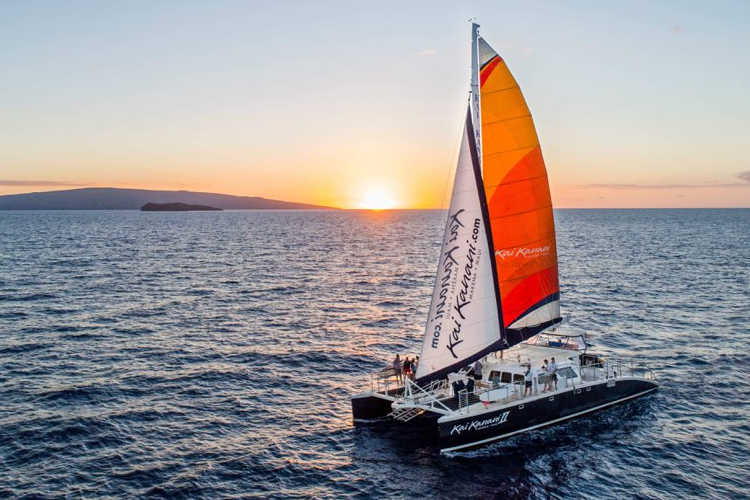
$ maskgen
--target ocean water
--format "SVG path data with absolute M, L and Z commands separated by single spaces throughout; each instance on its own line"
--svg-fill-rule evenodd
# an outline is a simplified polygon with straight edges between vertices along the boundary
M 351 424 L 349 395 L 364 388 L 368 375 L 398 353 L 417 353 L 434 276 L 444 211 L 350 212 L 244 211 L 213 213 L 68 212 L 0 212 L 0 497 L 118 497 L 221 498 L 247 497 L 554 498 L 748 498 L 750 478 L 750 210 L 556 211 L 563 311 L 571 313 L 571 328 L 587 331 L 598 353 L 639 358 L 655 368 L 661 387 L 655 394 L 590 416 L 464 454 L 440 456 L 433 442 L 413 427 Z

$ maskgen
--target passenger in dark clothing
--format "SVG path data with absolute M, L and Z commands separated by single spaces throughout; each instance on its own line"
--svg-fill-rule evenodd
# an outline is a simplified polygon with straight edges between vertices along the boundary
M 408 357 L 408 356 L 404 358 L 403 367 L 403 373 L 404 377 L 410 377 L 411 373 L 411 363 Z
M 480 360 L 477 360 L 474 364 L 472 368 L 473 372 L 473 376 L 475 380 L 481 380 L 482 378 L 482 374 L 483 366 Z
M 465 388 L 464 382 L 461 380 L 460 380 L 453 382 L 452 386 L 454 390 L 454 394 L 456 398 L 456 400 L 458 400 L 459 392 Z

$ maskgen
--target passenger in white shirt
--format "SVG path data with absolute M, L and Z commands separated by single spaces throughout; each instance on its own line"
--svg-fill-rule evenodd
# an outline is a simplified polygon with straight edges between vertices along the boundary
M 528 396 L 526 395 L 532 393 L 532 386 L 533 376 L 531 370 L 531 364 L 529 363 L 526 371 L 524 375 L 525 384 L 523 396 L 524 397 Z
M 557 368 L 554 356 L 553 358 L 552 356 L 551 361 L 548 369 L 550 376 L 549 374 L 550 380 L 550 389 L 552 389 L 552 384 L 554 384 L 554 389 L 556 392 L 557 388 L 557 376 L 556 374 Z

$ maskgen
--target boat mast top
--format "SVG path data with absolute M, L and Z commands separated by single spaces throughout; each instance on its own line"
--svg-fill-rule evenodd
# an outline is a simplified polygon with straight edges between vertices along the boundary
M 480 25 L 472 21 L 471 71 L 471 97 L 473 126 L 475 135 L 475 142 L 479 158 L 480 166 L 480 170 L 482 167 L 482 153 L 481 130 L 480 86 L 479 81 L 478 53 L 479 33 L 479 29 Z

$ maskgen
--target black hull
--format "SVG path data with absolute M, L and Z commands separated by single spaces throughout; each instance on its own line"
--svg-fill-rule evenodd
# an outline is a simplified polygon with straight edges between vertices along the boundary
M 439 422 L 439 434 L 441 452 L 459 451 L 474 448 L 528 431 L 551 425 L 648 394 L 658 387 L 655 383 L 641 379 L 615 379 L 542 397 L 496 410 L 492 410 L 463 418 Z
M 392 401 L 381 394 L 375 393 L 365 393 L 356 395 L 351 398 L 353 420 L 357 421 L 368 420 L 374 420 L 388 416 L 392 410 L 391 405 Z

